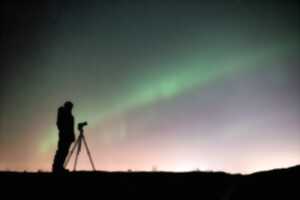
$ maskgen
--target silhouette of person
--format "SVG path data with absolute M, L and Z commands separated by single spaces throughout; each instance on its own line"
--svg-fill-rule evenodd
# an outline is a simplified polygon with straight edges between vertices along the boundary
M 57 116 L 57 120 L 56 124 L 59 131 L 59 135 L 58 148 L 55 155 L 52 167 L 52 171 L 55 172 L 63 172 L 67 171 L 64 167 L 64 163 L 69 151 L 69 149 L 72 143 L 75 139 L 74 124 L 74 118 L 72 114 L 73 104 L 72 102 L 68 101 L 63 104 L 65 105 L 58 108 Z

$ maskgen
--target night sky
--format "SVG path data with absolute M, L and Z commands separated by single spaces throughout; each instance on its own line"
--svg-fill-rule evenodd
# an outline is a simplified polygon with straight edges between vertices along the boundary
M 256 171 L 295 165 L 300 163 L 300 2 L 288 0 L 233 0 L 221 1 L 213 0 L 199 1 L 159 0 L 139 1 L 120 0 L 100 1 L 12 1 L 0 2 L 1 23 L 0 32 L 1 67 L 0 104 L 0 170 L 50 170 L 58 139 L 58 135 L 55 123 L 57 108 L 67 100 L 73 101 L 75 122 L 89 121 L 85 134 L 98 170 L 166 170 L 170 171 L 207 170 L 219 170 L 237 173 L 248 173 Z M 84 150 L 79 161 L 78 169 L 91 170 Z

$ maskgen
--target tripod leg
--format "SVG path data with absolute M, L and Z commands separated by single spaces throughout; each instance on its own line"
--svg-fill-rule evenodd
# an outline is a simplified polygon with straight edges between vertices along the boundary
M 82 138 L 84 142 L 84 144 L 86 148 L 89 159 L 92 166 L 92 169 L 95 171 L 96 170 L 91 156 L 87 143 L 85 137 L 83 136 Z
M 73 171 L 76 171 L 76 169 L 78 158 L 81 148 L 81 144 L 82 140 L 81 139 L 83 138 L 78 138 L 79 142 L 78 140 L 78 146 L 77 150 L 74 164 Z
M 75 142 L 69 154 L 68 155 L 64 164 L 64 167 L 67 167 L 68 164 L 73 154 L 73 153 L 75 150 L 79 142 L 79 137 Z

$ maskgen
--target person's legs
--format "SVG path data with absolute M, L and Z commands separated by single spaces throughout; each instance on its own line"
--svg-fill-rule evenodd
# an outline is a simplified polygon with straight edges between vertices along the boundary
M 57 149 L 53 164 L 52 169 L 54 171 L 63 171 L 64 169 L 64 163 L 66 158 L 68 154 L 71 143 L 71 142 L 60 139 L 58 143 L 58 149 Z
M 57 148 L 54 159 L 52 166 L 52 171 L 54 172 L 59 170 L 59 159 L 61 152 L 61 140 L 59 140 Z
M 61 158 L 60 163 L 61 161 L 60 165 L 61 163 L 63 169 L 64 165 L 63 167 L 64 164 L 67 156 L 68 156 L 70 145 L 71 147 L 71 142 L 67 141 L 64 143 L 64 144 L 61 154 Z

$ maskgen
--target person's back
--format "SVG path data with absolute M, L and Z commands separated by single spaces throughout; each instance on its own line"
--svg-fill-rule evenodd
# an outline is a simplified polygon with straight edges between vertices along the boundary
M 57 120 L 56 124 L 59 131 L 59 139 L 62 140 L 70 141 L 74 141 L 75 134 L 74 131 L 74 118 L 70 110 L 65 108 L 66 107 L 60 107 L 58 110 Z
M 62 132 L 64 129 L 64 108 L 65 107 L 61 106 L 58 108 L 57 115 L 57 119 L 56 124 L 59 131 L 60 132 Z

